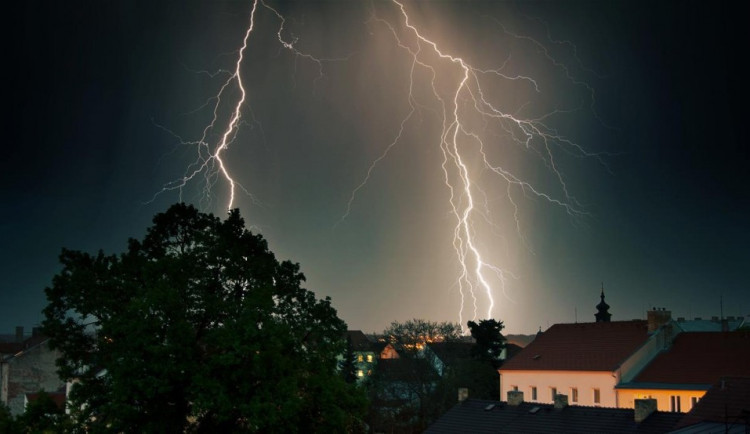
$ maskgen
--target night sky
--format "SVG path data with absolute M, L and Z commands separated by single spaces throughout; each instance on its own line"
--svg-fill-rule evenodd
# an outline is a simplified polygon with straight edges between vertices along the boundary
M 488 261 L 511 273 L 504 292 L 494 284 L 494 317 L 505 322 L 508 333 L 530 333 L 561 321 L 593 321 L 602 281 L 613 320 L 644 318 L 646 309 L 658 305 L 682 317 L 719 316 L 722 297 L 725 315 L 750 315 L 750 291 L 746 271 L 750 263 L 750 202 L 746 127 L 747 119 L 746 14 L 729 2 L 582 1 L 510 2 L 441 1 L 406 4 L 414 25 L 449 52 L 484 70 L 506 65 L 505 74 L 535 77 L 538 94 L 525 81 L 489 78 L 486 85 L 508 113 L 532 117 L 554 112 L 547 120 L 558 132 L 596 156 L 583 158 L 555 147 L 555 165 L 585 214 L 577 217 L 542 199 L 514 190 L 519 226 L 509 205 L 507 184 L 480 167 L 476 152 L 469 154 L 487 219 L 478 217 L 473 228 Z M 243 126 L 224 158 L 231 173 L 255 198 L 238 191 L 236 203 L 249 226 L 263 234 L 278 258 L 299 262 L 308 279 L 307 288 L 329 297 L 350 328 L 378 332 L 394 320 L 457 321 L 461 299 L 456 282 L 459 269 L 451 241 L 455 224 L 441 167 L 439 107 L 426 89 L 428 70 L 417 68 L 415 97 L 419 105 L 398 142 L 376 166 L 342 222 L 351 194 L 394 138 L 409 110 L 409 57 L 378 17 L 399 26 L 397 10 L 388 2 L 268 2 L 288 19 L 284 37 L 297 38 L 296 48 L 324 60 L 320 77 L 318 64 L 284 49 L 276 39 L 279 21 L 268 9 L 260 9 L 242 69 L 250 103 L 242 111 Z M 206 73 L 233 68 L 249 19 L 252 2 L 25 1 L 4 15 L 5 131 L 10 133 L 3 146 L 0 221 L 0 334 L 38 324 L 61 248 L 120 253 L 129 237 L 141 238 L 154 215 L 180 199 L 176 190 L 155 196 L 162 186 L 183 176 L 196 151 L 177 139 L 195 140 L 211 119 L 209 104 L 226 77 Z M 467 121 L 486 132 L 489 157 L 556 198 L 564 192 L 545 159 L 508 141 L 501 128 L 486 125 L 478 118 Z M 223 216 L 228 190 L 221 177 L 206 198 L 201 181 L 188 184 L 182 199 Z M 445 64 L 437 72 L 439 86 L 448 86 L 458 74 Z M 478 295 L 479 318 L 486 316 L 487 297 Z M 463 322 L 473 317 L 463 310 Z

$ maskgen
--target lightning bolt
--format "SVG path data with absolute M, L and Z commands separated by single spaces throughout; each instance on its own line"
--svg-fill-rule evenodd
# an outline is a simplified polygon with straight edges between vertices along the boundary
M 539 200 L 559 208 L 576 220 L 587 212 L 571 193 L 556 156 L 559 151 L 578 157 L 592 157 L 603 163 L 599 154 L 592 153 L 557 131 L 549 120 L 567 110 L 555 109 L 534 117 L 520 115 L 525 105 L 512 112 L 507 110 L 488 87 L 498 83 L 510 83 L 538 94 L 543 90 L 538 79 L 527 75 L 507 72 L 511 54 L 496 68 L 477 68 L 466 58 L 450 52 L 420 30 L 401 1 L 390 0 L 395 18 L 386 19 L 376 14 L 374 3 L 368 24 L 383 26 L 410 63 L 407 102 L 409 108 L 397 130 L 351 193 L 344 212 L 337 225 L 348 219 L 358 195 L 367 185 L 379 165 L 402 140 L 406 129 L 417 113 L 426 110 L 437 115 L 441 129 L 435 132 L 435 146 L 440 150 L 443 179 L 447 192 L 447 207 L 452 223 L 452 245 L 458 264 L 455 282 L 460 300 L 458 318 L 463 327 L 465 312 L 475 321 L 480 314 L 480 300 L 487 300 L 486 308 L 481 314 L 492 319 L 498 291 L 512 302 L 508 289 L 510 279 L 518 279 L 512 271 L 491 263 L 480 239 L 478 227 L 483 223 L 497 229 L 489 210 L 490 198 L 477 181 L 483 173 L 491 174 L 498 184 L 504 185 L 506 203 L 513 216 L 512 226 L 524 245 L 531 249 L 524 234 L 518 199 L 522 197 Z M 228 186 L 227 209 L 234 206 L 236 188 L 253 197 L 230 173 L 225 160 L 227 150 L 235 143 L 250 96 L 242 78 L 242 68 L 253 31 L 258 10 L 262 8 L 274 15 L 279 22 L 276 34 L 280 49 L 289 51 L 297 58 L 317 64 L 318 75 L 314 83 L 323 78 L 324 62 L 347 60 L 349 56 L 341 58 L 317 57 L 296 49 L 297 37 L 285 37 L 286 18 L 263 0 L 253 0 L 248 25 L 233 68 L 208 74 L 212 77 L 226 76 L 216 95 L 206 102 L 205 107 L 211 107 L 213 115 L 197 140 L 185 140 L 165 127 L 161 127 L 177 138 L 180 144 L 194 147 L 198 154 L 180 178 L 165 184 L 158 194 L 177 190 L 182 201 L 183 192 L 192 181 L 203 182 L 201 206 L 211 205 L 213 189 L 220 180 Z M 509 164 L 496 157 L 493 150 L 506 142 L 541 162 L 553 176 L 555 188 L 543 188 L 511 169 Z M 557 60 L 545 46 L 534 38 L 509 31 L 498 21 L 494 21 L 506 36 L 528 44 L 569 82 L 583 89 L 589 95 L 590 109 L 594 111 L 595 95 L 592 87 L 577 78 L 565 64 Z M 421 101 L 415 89 L 426 74 L 432 102 Z M 574 44 L 567 41 L 553 41 L 548 34 L 549 42 L 572 47 L 574 59 L 580 63 Z
M 219 180 L 226 182 L 228 189 L 228 196 L 225 209 L 232 209 L 235 203 L 236 189 L 242 189 L 256 205 L 260 203 L 251 193 L 230 174 L 225 161 L 225 153 L 235 141 L 240 128 L 243 124 L 242 115 L 248 99 L 248 92 L 242 78 L 242 69 L 250 38 L 254 31 L 256 22 L 256 15 L 259 5 L 274 14 L 278 20 L 277 38 L 281 48 L 290 51 L 294 56 L 315 63 L 318 68 L 318 75 L 315 80 L 314 84 L 323 77 L 323 66 L 325 62 L 346 61 L 350 56 L 338 58 L 320 58 L 296 49 L 297 38 L 288 39 L 284 36 L 286 20 L 277 10 L 262 0 L 253 0 L 249 22 L 232 70 L 220 70 L 215 72 L 197 71 L 212 78 L 222 75 L 228 75 L 216 94 L 197 110 L 212 106 L 212 120 L 202 129 L 202 135 L 196 140 L 186 140 L 170 129 L 161 125 L 156 125 L 177 139 L 179 145 L 193 147 L 197 150 L 196 159 L 188 165 L 182 177 L 166 183 L 152 198 L 151 202 L 160 194 L 171 191 L 178 191 L 181 202 L 184 191 L 192 181 L 202 180 L 203 187 L 200 202 L 205 209 L 211 205 L 214 189 Z M 228 116 L 222 116 L 221 111 L 225 104 L 230 106 L 231 110 Z M 220 131 L 217 140 L 211 141 L 215 131 Z M 253 124 L 260 125 L 253 115 Z
M 483 69 L 475 67 L 462 57 L 450 53 L 440 48 L 439 44 L 426 36 L 414 25 L 404 4 L 397 0 L 390 0 L 399 12 L 400 22 L 396 25 L 374 14 L 371 20 L 385 26 L 393 36 L 396 43 L 408 56 L 411 62 L 408 102 L 410 109 L 402 121 L 398 132 L 379 157 L 372 162 L 363 179 L 352 192 L 341 221 L 348 217 L 358 192 L 366 186 L 377 166 L 400 140 L 406 125 L 421 106 L 417 101 L 413 90 L 418 79 L 414 70 L 421 68 L 428 72 L 432 95 L 438 104 L 441 128 L 437 144 L 442 154 L 442 169 L 448 193 L 449 209 L 454 221 L 452 242 L 459 265 L 456 283 L 460 297 L 459 322 L 463 327 L 465 303 L 470 301 L 471 319 L 476 320 L 479 314 L 478 300 L 480 292 L 487 299 L 486 318 L 492 318 L 495 301 L 493 283 L 497 284 L 501 292 L 510 300 L 507 289 L 509 279 L 518 279 L 511 271 L 490 263 L 480 246 L 475 228 L 478 219 L 482 219 L 494 226 L 485 207 L 479 206 L 489 200 L 475 181 L 476 174 L 467 161 L 478 157 L 483 170 L 493 173 L 506 185 L 507 202 L 513 210 L 514 225 L 524 244 L 528 246 L 524 236 L 517 203 L 513 196 L 513 191 L 542 200 L 561 208 L 571 217 L 579 218 L 587 213 L 570 192 L 564 176 L 558 167 L 553 149 L 558 148 L 578 156 L 600 158 L 557 132 L 544 120 L 562 111 L 556 110 L 536 118 L 526 118 L 505 111 L 488 97 L 482 79 L 491 79 L 518 82 L 540 93 L 539 83 L 533 77 L 503 73 L 509 58 L 497 69 Z M 511 141 L 540 158 L 556 178 L 561 194 L 556 196 L 531 183 L 499 162 L 493 162 L 485 150 L 494 144 L 472 124 L 471 119 L 477 119 L 500 126 Z M 517 39 L 530 41 L 554 67 L 559 68 L 568 80 L 589 92 L 593 109 L 594 91 L 589 85 L 575 78 L 564 63 L 558 62 L 542 44 L 530 37 L 513 33 L 500 26 L 505 34 Z M 455 75 L 448 91 L 441 90 L 436 83 L 439 77 L 443 81 Z

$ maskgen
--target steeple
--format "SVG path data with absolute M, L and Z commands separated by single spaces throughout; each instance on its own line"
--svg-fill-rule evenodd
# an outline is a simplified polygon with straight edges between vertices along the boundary
M 603 284 L 602 282 L 601 296 L 600 294 L 601 301 L 596 307 L 598 311 L 595 315 L 596 322 L 610 322 L 611 315 L 608 311 L 610 306 L 604 301 L 605 297 L 603 288 Z

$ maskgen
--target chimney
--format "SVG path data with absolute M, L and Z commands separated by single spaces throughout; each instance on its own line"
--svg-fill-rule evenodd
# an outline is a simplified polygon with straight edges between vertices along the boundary
M 636 423 L 641 423 L 657 409 L 657 399 L 635 399 L 635 406 L 634 415 Z
M 556 394 L 554 397 L 554 408 L 557 409 L 562 409 L 568 406 L 568 396 L 564 394 Z
M 464 401 L 468 399 L 469 393 L 469 389 L 467 388 L 459 388 L 458 391 L 458 401 L 459 403 Z
M 647 312 L 648 330 L 649 333 L 654 332 L 662 326 L 667 323 L 671 320 L 671 311 L 669 311 L 664 308 L 659 309 L 655 308 Z
M 507 401 L 508 405 L 515 406 L 517 406 L 523 403 L 523 392 L 521 391 L 508 391 L 507 394 Z
M 16 327 L 15 336 L 15 342 L 19 343 L 24 341 L 24 327 L 22 326 L 18 326 Z

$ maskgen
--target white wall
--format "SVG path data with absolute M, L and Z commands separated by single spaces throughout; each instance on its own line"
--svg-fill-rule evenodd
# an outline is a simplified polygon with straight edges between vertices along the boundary
M 506 371 L 500 370 L 500 387 L 502 400 L 506 400 L 508 391 L 513 390 L 514 385 L 524 393 L 524 402 L 553 403 L 551 392 L 552 387 L 557 387 L 557 393 L 567 395 L 569 405 L 576 405 L 611 407 L 617 407 L 617 395 L 614 388 L 618 381 L 613 372 L 603 371 Z M 594 391 L 597 387 L 600 392 L 600 401 L 597 405 L 594 401 Z M 578 402 L 573 401 L 571 388 L 578 388 Z M 537 386 L 537 400 L 532 400 L 531 386 Z

